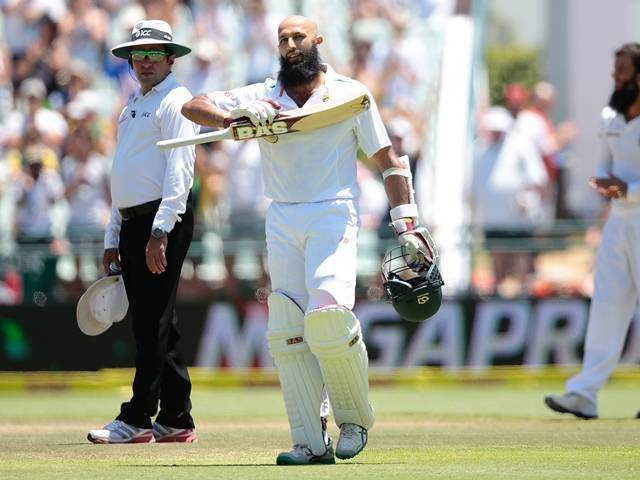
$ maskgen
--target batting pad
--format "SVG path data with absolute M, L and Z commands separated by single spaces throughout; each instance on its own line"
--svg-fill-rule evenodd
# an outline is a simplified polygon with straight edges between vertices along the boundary
M 273 291 L 268 298 L 269 316 L 267 334 L 269 349 L 277 368 L 291 430 L 293 444 L 307 445 L 315 455 L 321 456 L 327 451 L 320 415 L 323 398 L 323 380 L 318 362 L 303 337 L 304 323 L 304 314 L 296 304 L 284 294 Z
M 304 320 L 306 338 L 312 352 L 318 359 L 337 425 L 345 423 L 354 423 L 367 429 L 371 428 L 374 422 L 373 410 L 368 402 L 368 359 L 366 349 L 362 339 L 360 324 L 354 314 L 347 307 L 331 306 L 313 310 L 307 314 Z

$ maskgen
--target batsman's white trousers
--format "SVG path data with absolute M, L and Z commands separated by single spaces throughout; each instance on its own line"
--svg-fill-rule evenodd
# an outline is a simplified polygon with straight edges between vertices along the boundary
M 305 312 L 331 304 L 337 304 L 350 309 L 354 307 L 355 297 L 357 248 L 357 239 L 359 227 L 359 217 L 355 200 L 332 200 L 318 203 L 284 203 L 274 202 L 270 205 L 266 217 L 266 236 L 268 259 L 272 291 L 281 291 L 298 304 Z
M 581 371 L 566 382 L 567 391 L 578 393 L 596 402 L 598 393 L 619 362 L 625 339 L 640 296 L 640 212 L 610 214 L 604 226 L 595 264 L 594 292 L 590 307 L 588 325 L 585 342 L 583 364 Z

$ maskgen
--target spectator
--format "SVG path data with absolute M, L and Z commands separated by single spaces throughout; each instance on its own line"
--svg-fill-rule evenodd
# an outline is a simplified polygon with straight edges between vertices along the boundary
M 541 194 L 547 178 L 542 162 L 528 140 L 511 131 L 513 120 L 508 111 L 501 107 L 493 107 L 483 116 L 484 126 L 489 133 L 488 143 L 479 149 L 474 165 L 471 192 L 472 215 L 474 223 L 482 228 L 489 252 L 491 257 L 495 289 L 500 288 L 507 277 L 513 276 L 517 282 L 517 293 L 522 293 L 527 284 L 527 278 L 532 268 L 531 253 L 520 251 L 523 245 L 518 245 L 514 252 L 513 241 L 530 240 L 541 215 Z
M 27 131 L 36 132 L 40 137 L 40 141 L 50 147 L 59 150 L 66 136 L 68 128 L 64 117 L 58 112 L 44 107 L 43 102 L 46 97 L 46 87 L 40 78 L 29 78 L 22 82 L 19 89 L 20 99 L 19 107 L 8 114 L 5 120 L 5 132 L 7 136 L 6 141 L 9 146 L 14 147 L 19 146 L 23 136 Z
M 25 79 L 31 77 L 37 77 L 43 80 L 49 93 L 57 88 L 57 72 L 70 62 L 66 44 L 59 35 L 56 22 L 48 16 L 43 16 L 38 24 L 38 37 L 29 46 L 24 55 L 14 59 L 13 81 L 14 85 L 18 85 Z
M 43 170 L 58 170 L 58 157 L 72 157 L 74 139 L 67 139 L 68 132 L 81 128 L 91 130 L 94 142 L 92 155 L 102 155 L 106 161 L 113 156 L 117 118 L 120 108 L 139 87 L 126 60 L 105 55 L 105 45 L 127 42 L 134 22 L 141 18 L 166 18 L 173 24 L 176 35 L 191 40 L 196 47 L 192 58 L 174 65 L 177 78 L 194 92 L 223 90 L 233 83 L 251 82 L 271 75 L 275 53 L 273 42 L 259 39 L 275 37 L 275 18 L 284 7 L 264 0 L 233 2 L 226 0 L 141 0 L 136 2 L 77 0 L 7 0 L 1 3 L 0 93 L 0 163 L 4 163 L 6 178 L 3 199 L 0 203 L 0 220 L 5 229 L 0 235 L 1 251 L 12 252 L 15 232 L 13 228 L 16 206 L 12 187 L 22 174 L 22 152 L 32 144 L 42 148 Z M 423 109 L 423 101 L 410 95 L 416 83 L 421 80 L 423 61 L 412 61 L 413 56 L 423 55 L 425 41 L 416 46 L 414 19 L 427 17 L 440 6 L 450 10 L 451 0 L 358 0 L 351 3 L 341 0 L 328 6 L 321 2 L 300 2 L 300 8 L 306 11 L 315 10 L 332 37 L 324 53 L 343 69 L 353 55 L 354 77 L 361 79 L 396 114 L 397 106 L 408 97 L 415 101 L 408 107 Z M 214 198 L 212 206 L 200 211 L 207 216 L 196 221 L 213 235 L 224 234 L 226 195 L 223 190 L 227 172 L 204 162 L 198 167 L 201 183 L 201 206 L 205 197 Z M 226 146 L 211 146 L 208 151 L 214 156 L 227 156 Z M 351 52 L 347 29 L 354 22 L 352 33 L 356 52 Z M 212 268 L 211 278 L 219 278 L 225 270 Z M 54 230 L 58 211 L 66 206 L 64 202 L 55 207 Z M 380 230 L 390 234 L 385 222 Z
M 63 197 L 64 187 L 59 175 L 56 171 L 43 167 L 43 157 L 44 149 L 38 145 L 32 145 L 25 151 L 23 170 L 14 186 L 17 203 L 17 241 L 21 246 L 34 245 L 50 247 L 48 252 L 39 248 L 32 251 L 22 251 L 22 263 L 21 267 L 23 274 L 24 302 L 30 303 L 43 304 L 52 293 L 55 279 L 55 270 L 60 244 L 54 240 L 51 217 L 52 206 Z
M 562 151 L 571 140 L 575 137 L 576 129 L 575 125 L 569 122 L 565 122 L 555 127 L 550 116 L 555 97 L 555 88 L 547 82 L 540 82 L 535 85 L 530 104 L 518 113 L 514 129 L 531 139 L 543 159 L 550 180 L 550 184 L 545 196 L 549 218 L 565 218 L 572 217 L 566 205 L 564 188 L 565 172 Z
M 12 109 L 13 103 L 13 86 L 11 81 L 12 77 L 12 72 L 13 66 L 7 50 L 4 46 L 0 45 L 0 124 L 2 123 L 6 114 Z M 0 133 L 0 149 L 3 145 L 4 141 L 4 133 Z
M 230 3 L 223 0 L 194 0 L 192 6 L 196 38 L 205 38 L 226 39 L 225 43 L 227 47 L 231 47 L 235 38 L 234 32 L 239 31 L 237 15 Z
M 49 99 L 50 107 L 63 111 L 67 104 L 75 99 L 79 92 L 89 89 L 93 80 L 93 75 L 96 70 L 91 70 L 87 64 L 80 60 L 72 60 L 68 65 L 61 69 L 58 75 L 58 89 L 49 95 Z
M 92 71 L 96 71 L 102 67 L 102 60 L 108 28 L 109 18 L 106 11 L 97 5 L 91 0 L 70 0 L 68 10 L 58 23 L 60 34 L 66 43 L 71 58 L 83 62 Z
M 186 72 L 184 86 L 195 94 L 201 92 L 222 89 L 226 88 L 227 82 L 225 75 L 224 62 L 222 52 L 218 44 L 210 39 L 206 38 L 198 41 L 194 49 L 194 61 L 190 69 Z
M 110 190 L 106 159 L 96 151 L 94 136 L 89 128 L 81 126 L 72 131 L 67 142 L 67 154 L 61 161 L 61 173 L 65 188 L 65 194 L 69 207 L 69 216 L 66 227 L 66 233 L 75 254 L 77 276 L 72 285 L 76 288 L 75 293 L 81 294 L 83 285 L 81 280 L 93 281 L 99 270 L 98 253 L 102 253 L 102 244 L 105 226 L 108 220 L 110 208 Z M 81 273 L 88 270 L 83 267 L 88 267 L 89 274 L 85 275 Z
M 2 8 L 5 19 L 5 32 L 4 39 L 14 60 L 24 57 L 38 36 L 39 22 L 46 16 L 54 22 L 62 16 L 66 10 L 65 0 L 38 0 L 34 1 L 20 0 L 7 0 L 2 3 Z
M 49 242 L 53 237 L 51 220 L 49 216 L 50 208 L 53 204 L 62 198 L 64 192 L 64 188 L 59 175 L 56 171 L 43 167 L 44 148 L 38 145 L 32 145 L 24 153 L 22 174 L 15 185 L 17 202 L 19 208 L 18 217 L 18 241 L 22 243 L 29 242 Z
M 224 194 L 222 200 L 226 212 L 225 231 L 223 235 L 225 242 L 224 257 L 227 276 L 225 283 L 225 291 L 229 294 L 238 294 L 239 281 L 236 269 L 238 256 L 241 252 L 240 247 L 252 253 L 257 270 L 257 280 L 258 286 L 266 286 L 268 282 L 264 258 L 265 220 L 266 212 L 270 202 L 264 194 L 264 185 L 261 168 L 259 147 L 257 141 L 234 142 L 226 145 L 227 158 L 229 162 L 224 169 L 226 173 Z
M 255 83 L 272 76 L 277 67 L 275 60 L 276 54 L 274 32 L 277 26 L 278 19 L 268 13 L 263 0 L 248 0 L 243 10 L 244 15 L 242 21 L 243 42 L 242 46 L 248 58 L 247 75 L 243 83 L 250 84 Z
M 95 150 L 95 140 L 90 130 L 85 127 L 79 127 L 69 135 L 67 155 L 62 159 L 61 168 L 62 178 L 65 185 L 65 196 L 69 204 L 70 214 L 67 226 L 67 237 L 74 243 L 101 243 L 104 237 L 104 228 L 108 220 L 110 200 L 109 183 L 106 159 Z
M 518 114 L 528 105 L 530 94 L 529 89 L 520 83 L 513 83 L 505 86 L 503 93 L 504 104 L 514 119 L 517 118 Z

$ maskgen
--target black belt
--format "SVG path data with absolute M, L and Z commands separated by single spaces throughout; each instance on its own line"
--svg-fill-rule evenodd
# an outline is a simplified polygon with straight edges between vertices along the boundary
M 161 198 L 153 201 L 138 205 L 130 207 L 124 208 L 119 209 L 120 214 L 123 221 L 126 221 L 136 217 L 156 212 L 161 202 Z

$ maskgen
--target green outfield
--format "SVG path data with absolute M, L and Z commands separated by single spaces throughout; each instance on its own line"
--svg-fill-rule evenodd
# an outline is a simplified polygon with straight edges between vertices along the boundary
M 354 459 L 333 466 L 279 467 L 273 465 L 276 453 L 290 444 L 280 392 L 274 387 L 236 388 L 214 388 L 196 387 L 193 397 L 200 441 L 196 444 L 92 445 L 85 440 L 86 432 L 111 420 L 120 402 L 128 398 L 129 388 L 97 390 L 6 390 L 0 392 L 0 479 L 38 480 L 43 479 L 256 479 L 434 479 L 640 479 L 640 420 L 632 419 L 640 406 L 640 383 L 624 381 L 611 384 L 601 393 L 600 420 L 584 421 L 554 414 L 545 408 L 542 401 L 544 394 L 561 390 L 561 383 L 463 382 L 425 386 L 374 386 L 371 393 L 378 419 L 365 452 Z

